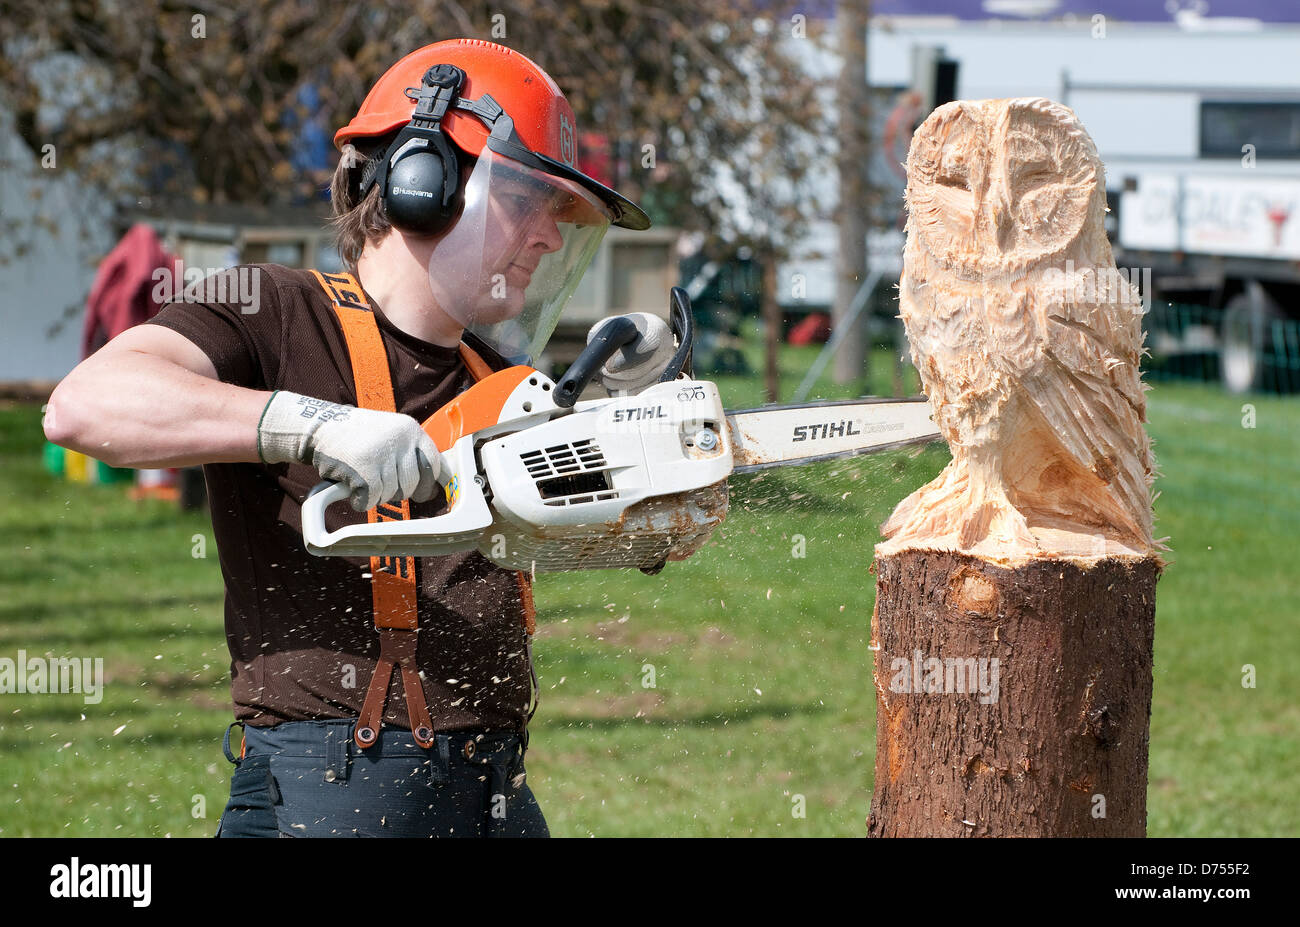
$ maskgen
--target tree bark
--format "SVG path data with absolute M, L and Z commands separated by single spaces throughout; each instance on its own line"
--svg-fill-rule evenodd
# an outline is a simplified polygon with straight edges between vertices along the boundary
M 910 550 L 876 559 L 877 597 L 872 623 L 877 699 L 877 752 L 874 795 L 868 825 L 869 836 L 1144 836 L 1156 581 L 1160 572 L 1159 557 L 1109 557 L 1084 566 L 1071 561 L 1037 560 L 1010 569 L 956 551 Z M 942 680 L 928 659 L 976 659 L 976 673 L 956 672 Z
M 834 328 L 838 329 L 846 324 L 850 307 L 867 274 L 867 238 L 869 206 L 870 122 L 870 96 L 867 83 L 866 43 L 870 6 L 869 0 L 841 0 L 837 7 L 836 20 L 842 64 L 837 87 L 838 150 L 837 163 L 839 194 L 837 282 L 832 312 Z M 867 381 L 870 310 L 865 308 L 840 345 L 833 362 L 834 382 L 841 384 Z
M 775 254 L 765 250 L 760 253 L 762 287 L 761 308 L 765 337 L 765 364 L 764 377 L 766 401 L 770 403 L 780 402 L 779 348 L 784 336 L 782 311 L 776 296 L 777 280 Z

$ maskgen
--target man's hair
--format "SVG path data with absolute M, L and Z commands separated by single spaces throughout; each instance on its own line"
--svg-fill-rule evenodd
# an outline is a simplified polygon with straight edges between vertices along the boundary
M 332 225 L 334 230 L 338 253 L 349 270 L 354 272 L 366 242 L 380 240 L 392 227 L 384 213 L 379 185 L 373 185 L 363 198 L 358 195 L 364 167 L 376 157 L 382 157 L 393 136 L 377 140 L 368 140 L 364 150 L 356 145 L 346 148 L 337 166 L 331 182 Z

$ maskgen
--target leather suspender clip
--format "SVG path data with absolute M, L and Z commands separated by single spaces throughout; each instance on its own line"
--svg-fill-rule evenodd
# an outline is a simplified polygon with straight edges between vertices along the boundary
M 434 733 L 416 662 L 417 629 L 377 628 L 381 646 L 380 657 L 370 683 L 355 733 L 356 742 L 364 749 L 376 744 L 382 721 L 384 701 L 394 668 L 400 666 L 412 735 L 421 748 L 430 749 L 434 744 Z

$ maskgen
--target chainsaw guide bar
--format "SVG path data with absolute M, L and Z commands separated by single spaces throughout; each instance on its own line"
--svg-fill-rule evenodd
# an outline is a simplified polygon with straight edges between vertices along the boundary
M 735 473 L 746 473 L 781 466 L 798 465 L 871 453 L 937 440 L 940 436 L 925 396 L 906 399 L 874 398 L 769 406 L 726 413 L 726 417 L 731 441 Z

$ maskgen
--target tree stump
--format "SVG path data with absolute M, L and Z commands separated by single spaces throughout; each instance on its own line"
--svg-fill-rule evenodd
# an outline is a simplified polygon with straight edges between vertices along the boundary
M 1144 836 L 1156 581 L 1165 564 L 1152 537 L 1151 487 L 1154 475 L 1139 362 L 1142 351 L 1141 294 L 1116 267 L 1104 230 L 1105 178 L 1094 145 L 1070 109 L 1041 98 L 951 103 L 937 109 L 916 131 L 908 158 L 908 226 L 899 304 L 916 365 L 953 460 L 937 478 L 901 502 L 881 529 L 887 540 L 876 547 L 877 600 L 872 622 L 877 698 L 877 757 L 870 836 Z

